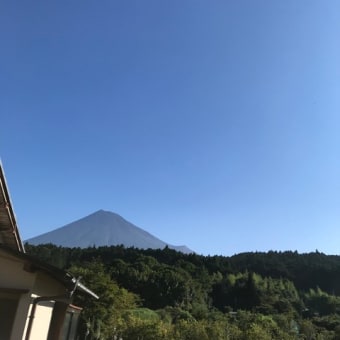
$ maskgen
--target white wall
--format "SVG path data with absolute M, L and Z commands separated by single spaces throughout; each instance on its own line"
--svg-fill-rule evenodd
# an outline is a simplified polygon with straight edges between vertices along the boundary
M 17 295 L 18 301 L 17 311 L 15 316 L 10 340 L 24 340 L 31 310 L 34 298 L 42 296 L 53 296 L 62 295 L 66 293 L 65 287 L 59 282 L 48 275 L 39 271 L 33 272 L 25 270 L 25 260 L 15 257 L 0 249 L 0 266 L 1 272 L 6 274 L 0 275 L 0 291 L 12 290 Z M 46 340 L 53 310 L 54 302 L 50 301 L 45 301 L 37 304 L 30 337 L 30 340 Z M 20 294 L 19 290 L 27 290 L 27 292 Z

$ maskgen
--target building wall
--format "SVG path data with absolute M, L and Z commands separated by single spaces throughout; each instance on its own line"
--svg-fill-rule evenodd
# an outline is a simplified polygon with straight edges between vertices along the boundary
M 39 303 L 36 308 L 34 318 L 32 329 L 30 335 L 30 339 L 47 339 L 48 332 L 50 324 L 50 322 L 53 310 L 54 302 L 50 301 L 45 301 Z M 30 307 L 29 316 L 31 311 L 32 305 Z M 27 330 L 26 326 L 25 328 L 25 332 Z
M 19 300 L 17 310 L 14 321 L 14 327 L 12 328 L 12 332 L 10 340 L 14 340 L 23 339 L 23 336 L 26 322 L 28 315 L 29 308 L 31 300 L 30 294 L 23 294 Z
M 11 337 L 11 332 L 17 308 L 18 302 L 17 294 L 12 294 L 2 290 L 0 290 L 0 340 L 7 340 Z
M 0 323 L 0 340 L 18 340 L 25 339 L 30 314 L 35 297 L 65 295 L 65 287 L 60 283 L 48 275 L 41 272 L 33 272 L 27 271 L 24 261 L 14 256 L 8 254 L 4 251 L 0 249 L 0 264 L 1 272 L 7 275 L 0 275 L 0 304 L 2 297 L 3 305 L 2 309 L 6 310 L 5 303 L 9 308 L 13 309 L 13 300 L 15 301 L 16 313 L 10 317 L 12 324 L 12 329 L 10 339 L 4 338 L 5 327 L 1 335 L 1 320 Z M 37 304 L 33 321 L 31 332 L 30 339 L 35 340 L 42 340 L 47 339 L 47 336 L 54 305 L 54 301 L 43 301 Z
M 3 294 L 11 296 L 11 298 L 17 301 L 17 305 L 16 312 L 12 321 L 12 329 L 11 340 L 16 340 L 21 339 L 25 324 L 30 300 L 30 292 L 35 283 L 36 274 L 24 271 L 24 263 L 18 259 L 4 252 L 0 251 L 0 267 L 2 272 L 7 274 L 0 276 L 0 290 Z M 0 330 L 0 340 L 1 338 L 1 328 Z
M 2 272 L 7 274 L 0 276 L 0 287 L 4 288 L 23 289 L 30 289 L 33 287 L 36 277 L 36 273 L 30 273 L 24 270 L 24 263 L 20 260 L 12 256 L 0 251 L 0 267 Z

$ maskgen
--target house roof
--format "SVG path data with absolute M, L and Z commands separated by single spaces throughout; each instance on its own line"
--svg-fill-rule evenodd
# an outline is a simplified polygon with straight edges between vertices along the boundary
M 78 290 L 91 296 L 97 299 L 99 298 L 96 294 L 89 289 L 80 282 L 79 278 L 74 277 L 73 275 L 61 269 L 54 266 L 48 264 L 40 260 L 35 257 L 19 251 L 5 245 L 0 245 L 0 250 L 17 258 L 21 260 L 24 264 L 24 270 L 31 272 L 39 271 L 44 273 L 53 278 L 57 281 L 64 285 L 67 291 L 72 292 Z
M 13 210 L 9 193 L 7 186 L 5 177 L 1 162 L 0 163 L 0 243 L 20 252 L 25 252 L 24 246 L 21 240 L 16 221 L 15 215 Z

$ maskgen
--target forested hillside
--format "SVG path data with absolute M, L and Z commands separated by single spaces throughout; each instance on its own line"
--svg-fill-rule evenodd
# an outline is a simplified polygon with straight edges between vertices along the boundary
M 82 298 L 81 304 L 86 307 L 82 315 L 82 323 L 79 331 L 83 337 L 87 329 L 91 332 L 87 339 L 169 339 L 173 340 L 218 339 L 252 340 L 259 339 L 340 339 L 340 256 L 328 256 L 318 252 L 303 254 L 291 252 L 245 253 L 230 257 L 216 256 L 202 256 L 195 254 L 185 254 L 166 248 L 162 250 L 144 250 L 120 247 L 81 248 L 64 248 L 51 245 L 30 246 L 26 245 L 27 252 L 47 262 L 81 277 L 88 287 L 96 292 L 101 298 L 97 301 Z

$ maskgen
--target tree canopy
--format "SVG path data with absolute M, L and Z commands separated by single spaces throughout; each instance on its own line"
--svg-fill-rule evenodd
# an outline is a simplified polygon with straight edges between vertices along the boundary
M 319 252 L 304 254 L 293 252 L 243 253 L 231 257 L 215 256 L 202 256 L 195 254 L 184 254 L 167 248 L 159 250 L 116 247 L 64 248 L 48 244 L 36 246 L 26 245 L 27 251 L 45 261 L 80 276 L 87 286 L 100 296 L 99 301 L 87 299 L 81 296 L 75 302 L 85 307 L 82 316 L 79 334 L 89 333 L 91 339 L 236 339 L 340 339 L 340 256 L 328 256 Z

